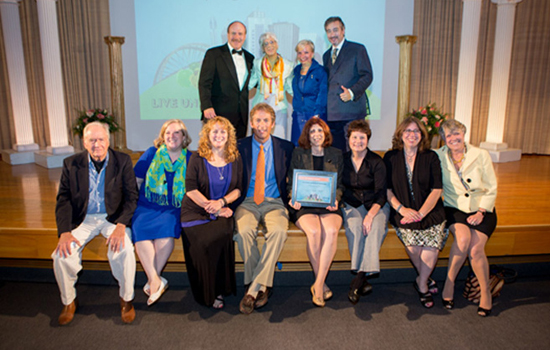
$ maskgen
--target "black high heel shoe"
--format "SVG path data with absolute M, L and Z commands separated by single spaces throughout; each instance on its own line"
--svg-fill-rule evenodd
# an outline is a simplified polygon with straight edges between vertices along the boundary
M 448 310 L 450 310 L 454 308 L 454 299 L 448 300 L 442 298 L 443 307 Z
M 415 280 L 413 284 L 413 286 L 417 292 L 420 299 L 421 304 L 426 308 L 431 308 L 434 306 L 433 297 L 431 293 L 429 291 L 425 293 L 422 293 L 419 288 Z
M 492 309 L 485 309 L 481 307 L 478 307 L 477 314 L 481 317 L 488 317 L 491 313 Z

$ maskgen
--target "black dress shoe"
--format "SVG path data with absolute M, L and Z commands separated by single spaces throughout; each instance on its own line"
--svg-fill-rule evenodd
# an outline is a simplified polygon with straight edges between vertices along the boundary
M 359 291 L 362 296 L 364 296 L 372 292 L 373 288 L 371 284 L 366 280 L 365 280 Z
M 354 288 L 352 288 L 348 293 L 348 298 L 353 305 L 357 304 L 360 298 L 359 290 Z

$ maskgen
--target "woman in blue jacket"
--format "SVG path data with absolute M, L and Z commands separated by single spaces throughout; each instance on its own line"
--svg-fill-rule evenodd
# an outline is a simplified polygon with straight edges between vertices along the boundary
M 314 54 L 314 45 L 312 41 L 308 40 L 302 40 L 296 45 L 297 59 L 301 63 L 294 68 L 294 77 L 292 83 L 293 95 L 293 108 L 292 135 L 291 140 L 297 147 L 299 138 L 305 124 L 311 117 L 316 116 L 326 121 L 327 89 L 327 74 L 325 70 L 317 61 L 313 60 Z

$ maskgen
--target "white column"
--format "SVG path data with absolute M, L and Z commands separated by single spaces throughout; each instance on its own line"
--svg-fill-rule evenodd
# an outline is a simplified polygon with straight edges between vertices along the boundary
M 15 144 L 12 146 L 15 151 L 22 152 L 38 150 L 38 146 L 34 140 L 28 90 L 26 76 L 24 54 L 23 50 L 19 9 L 19 0 L 0 0 L 0 8 L 5 46 L 6 58 L 13 115 L 13 119 L 15 130 Z
M 481 8 L 482 0 L 463 0 L 463 8 L 461 38 L 458 74 L 456 102 L 454 115 L 455 119 L 461 122 L 466 126 L 467 130 L 471 130 L 472 112 L 473 108 L 475 77 L 481 12 Z M 466 141 L 470 142 L 470 137 L 471 133 L 466 133 Z
M 492 78 L 491 84 L 486 142 L 481 143 L 481 147 L 489 149 L 494 161 L 504 161 L 519 160 L 521 157 L 521 150 L 517 150 L 507 149 L 507 144 L 503 142 L 509 82 L 513 35 L 514 30 L 516 5 L 522 0 L 492 0 L 497 6 L 497 16 L 495 34 L 495 44 L 494 48 Z
M 40 35 L 44 74 L 47 112 L 51 144 L 48 148 L 48 152 L 54 154 L 60 154 L 72 152 L 74 151 L 73 147 L 68 145 L 68 140 L 65 104 L 62 76 L 61 59 L 56 6 L 56 0 L 37 0 L 37 5 Z

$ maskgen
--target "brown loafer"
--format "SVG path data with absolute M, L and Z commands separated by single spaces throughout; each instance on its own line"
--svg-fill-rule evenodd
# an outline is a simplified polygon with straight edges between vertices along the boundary
M 64 305 L 59 317 L 58 320 L 59 325 L 63 326 L 68 324 L 73 320 L 75 312 L 78 306 L 77 301 L 75 298 L 69 305 Z
M 249 294 L 246 294 L 241 301 L 239 305 L 239 309 L 241 313 L 245 314 L 249 314 L 253 312 L 255 305 L 255 303 L 256 299 Z
M 120 297 L 121 313 L 121 317 L 123 322 L 127 324 L 131 323 L 134 321 L 135 317 L 135 310 L 133 306 L 132 301 L 125 301 L 121 298 Z
M 267 304 L 268 300 L 268 292 L 267 290 L 265 291 L 259 291 L 254 304 L 254 308 L 257 309 L 261 308 Z

